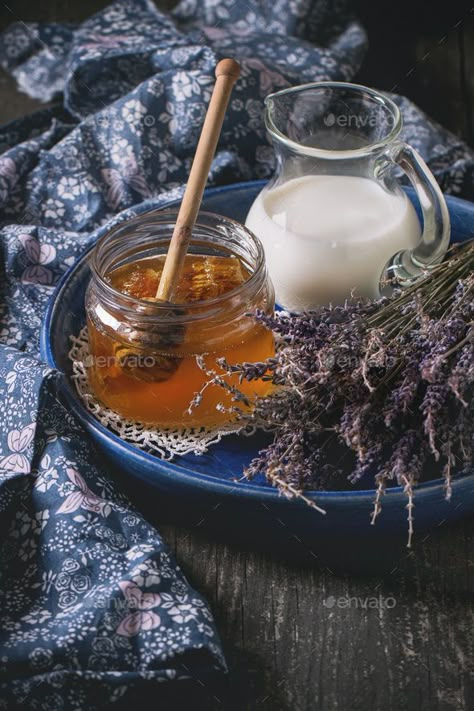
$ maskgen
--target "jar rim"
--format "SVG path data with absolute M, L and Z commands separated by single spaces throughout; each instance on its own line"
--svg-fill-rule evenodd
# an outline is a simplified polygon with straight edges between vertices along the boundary
M 255 252 L 254 264 L 249 278 L 230 290 L 216 297 L 183 303 L 171 302 L 150 302 L 124 293 L 112 286 L 104 277 L 98 263 L 100 251 L 104 248 L 111 237 L 119 235 L 123 231 L 148 222 L 152 225 L 158 225 L 166 220 L 171 222 L 169 240 L 178 214 L 178 208 L 156 208 L 119 223 L 113 226 L 103 234 L 96 244 L 91 257 L 91 269 L 95 280 L 106 295 L 113 300 L 120 299 L 121 303 L 134 310 L 146 308 L 147 314 L 141 314 L 141 318 L 146 317 L 152 320 L 158 316 L 174 314 L 174 318 L 180 313 L 186 311 L 185 319 L 194 313 L 201 314 L 205 318 L 204 309 L 216 307 L 241 295 L 249 289 L 258 284 L 266 274 L 266 266 L 263 245 L 253 232 L 240 222 L 219 214 L 206 211 L 199 212 L 193 231 L 197 228 L 203 230 L 199 240 L 201 244 L 206 231 L 211 226 L 202 222 L 203 218 L 210 222 L 215 221 L 216 226 L 221 225 L 226 226 L 245 234 L 251 247 Z M 193 245 L 193 235 L 189 244 Z

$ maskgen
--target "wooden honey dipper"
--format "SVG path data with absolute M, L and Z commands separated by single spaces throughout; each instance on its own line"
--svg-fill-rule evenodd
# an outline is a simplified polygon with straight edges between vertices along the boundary
M 185 190 L 168 250 L 156 295 L 156 300 L 172 302 L 180 278 L 193 229 L 200 207 L 210 168 L 216 149 L 230 96 L 234 85 L 240 74 L 240 66 L 235 60 L 229 58 L 221 60 L 217 65 L 215 72 L 216 80 Z
M 235 60 L 228 58 L 220 61 L 215 68 L 216 81 L 206 115 L 183 197 L 179 210 L 155 297 L 149 297 L 146 301 L 159 302 L 172 302 L 183 268 L 194 225 L 199 211 L 210 168 L 216 149 L 230 96 L 234 85 L 240 74 L 240 66 Z M 153 356 L 155 361 L 154 367 L 141 367 L 137 349 L 127 345 L 117 344 L 115 354 L 125 372 L 136 379 L 153 382 L 165 380 L 173 374 L 179 366 L 181 360 L 162 354 Z M 166 334 L 166 341 L 178 342 L 183 339 L 182 327 L 174 329 L 170 327 Z

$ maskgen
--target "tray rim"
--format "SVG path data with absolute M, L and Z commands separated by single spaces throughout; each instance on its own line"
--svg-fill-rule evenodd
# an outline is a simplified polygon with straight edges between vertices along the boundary
M 40 356 L 48 366 L 60 372 L 62 377 L 61 385 L 68 404 L 83 426 L 88 430 L 92 430 L 97 438 L 125 451 L 128 457 L 145 463 L 165 474 L 181 481 L 186 485 L 208 489 L 213 493 L 228 494 L 232 493 L 241 498 L 264 499 L 275 501 L 284 499 L 285 503 L 292 506 L 308 506 L 299 500 L 284 498 L 276 488 L 267 485 L 261 486 L 244 481 L 237 482 L 219 478 L 167 461 L 160 460 L 156 456 L 131 445 L 96 420 L 83 404 L 66 375 L 58 366 L 51 344 L 50 334 L 59 300 L 63 291 L 67 289 L 71 280 L 84 266 L 97 241 L 110 227 L 111 220 L 116 221 L 117 215 L 91 233 L 91 242 L 60 278 L 48 301 L 42 322 L 40 334 Z M 375 489 L 353 490 L 336 490 L 321 491 L 312 489 L 305 491 L 305 496 L 314 501 L 324 500 L 333 504 L 342 503 L 354 498 L 360 503 L 373 499 Z M 216 195 L 244 189 L 261 188 L 269 181 L 261 180 L 254 180 L 213 187 L 206 189 L 203 200 Z M 155 208 L 148 200 L 138 206 L 125 209 L 120 215 L 120 219 L 128 219 L 128 212 L 131 216 L 168 209 L 179 203 L 179 199 L 173 199 Z M 444 479 L 440 477 L 416 485 L 416 492 L 436 493 L 444 489 Z M 467 209 L 474 214 L 474 203 L 449 195 L 445 195 L 448 205 L 453 204 L 463 211 Z M 453 490 L 470 482 L 474 483 L 474 472 L 456 474 L 452 482 Z M 395 486 L 386 489 L 385 496 L 392 499 L 404 496 L 402 486 Z M 408 187 L 407 192 L 413 194 L 413 190 Z

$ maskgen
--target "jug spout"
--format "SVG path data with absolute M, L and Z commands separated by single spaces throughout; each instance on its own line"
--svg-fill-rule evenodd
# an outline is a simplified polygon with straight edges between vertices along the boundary
M 303 150 L 308 154 L 327 159 L 335 159 L 343 157 L 361 158 L 379 153 L 399 136 L 402 124 L 400 113 L 396 104 L 389 99 L 366 87 L 342 82 L 319 82 L 288 88 L 268 95 L 265 100 L 265 122 L 267 130 L 275 143 L 282 142 L 288 149 Z

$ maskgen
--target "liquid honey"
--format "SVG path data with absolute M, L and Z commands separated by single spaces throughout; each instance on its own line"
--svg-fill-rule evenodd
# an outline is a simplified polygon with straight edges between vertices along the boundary
M 224 371 L 216 365 L 216 359 L 224 358 L 231 364 L 264 360 L 274 354 L 273 335 L 248 314 L 258 308 L 268 308 L 268 304 L 244 303 L 236 313 L 230 292 L 248 281 L 251 273 L 237 257 L 222 257 L 188 254 L 173 303 L 185 305 L 193 304 L 194 318 L 184 325 L 169 323 L 159 336 L 142 328 L 143 343 L 119 337 L 120 328 L 111 329 L 106 319 L 101 324 L 96 316 L 88 318 L 91 365 L 89 372 L 90 383 L 98 399 L 104 404 L 128 419 L 165 427 L 215 426 L 230 420 L 235 415 L 215 409 L 220 402 L 227 408 L 234 406 L 231 397 L 221 386 L 205 387 L 199 406 L 189 412 L 190 402 L 209 380 L 209 376 L 197 365 L 196 354 L 203 357 L 206 368 L 224 375 Z M 105 280 L 119 292 L 143 301 L 144 306 L 153 304 L 165 259 L 159 256 L 146 259 L 115 269 L 106 275 Z M 238 383 L 238 376 L 229 376 L 225 381 L 236 386 L 250 398 L 264 394 L 269 385 L 260 381 Z M 229 319 L 214 317 L 208 302 L 217 303 L 229 293 Z M 151 347 L 148 336 L 154 342 Z

